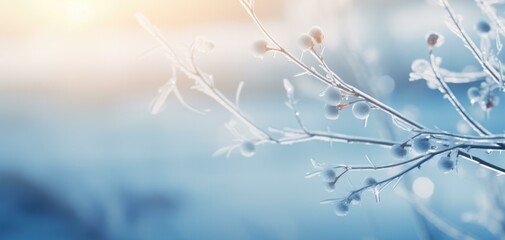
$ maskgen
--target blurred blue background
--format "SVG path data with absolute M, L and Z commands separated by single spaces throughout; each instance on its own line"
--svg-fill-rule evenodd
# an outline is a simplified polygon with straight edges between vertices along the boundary
M 235 152 L 229 157 L 211 157 L 214 151 L 231 143 L 232 137 L 223 125 L 231 116 L 214 102 L 189 88 L 191 82 L 180 79 L 180 88 L 187 101 L 200 108 L 212 108 L 212 112 L 202 116 L 188 111 L 171 96 L 164 111 L 155 117 L 148 112 L 148 104 L 171 73 L 169 62 L 159 53 L 143 58 L 139 57 L 157 43 L 134 22 L 133 13 L 142 12 L 160 27 L 174 45 L 183 50 L 196 36 L 203 36 L 215 43 L 215 51 L 200 60 L 204 69 L 215 76 L 217 86 L 231 99 L 240 80 L 245 82 L 241 103 L 242 110 L 264 129 L 297 126 L 290 110 L 286 108 L 282 79 L 290 78 L 295 85 L 302 117 L 309 128 L 378 138 L 385 132 L 384 115 L 374 111 L 366 128 L 346 110 L 337 121 L 326 120 L 323 115 L 323 103 L 318 95 L 325 87 L 308 77 L 292 78 L 299 70 L 280 56 L 267 56 L 262 60 L 252 57 L 250 45 L 263 37 L 240 7 L 239 1 L 226 0 L 209 2 L 200 0 L 163 2 L 159 1 L 77 1 L 52 0 L 44 3 L 26 0 L 17 2 L 0 1 L 0 8 L 6 9 L 0 39 L 0 239 L 450 239 L 397 190 L 386 189 L 378 205 L 371 193 L 364 194 L 361 205 L 351 207 L 348 217 L 336 217 L 331 206 L 318 204 L 320 200 L 341 196 L 361 184 L 366 176 L 385 177 L 392 172 L 356 173 L 338 184 L 336 192 L 327 193 L 320 178 L 305 179 L 303 175 L 313 169 L 309 159 L 332 164 L 344 163 L 367 164 L 365 153 L 377 164 L 391 162 L 388 150 L 371 146 L 334 144 L 312 142 L 289 146 L 260 145 L 252 158 L 245 158 Z M 275 36 L 297 54 L 296 38 L 313 25 L 320 25 L 325 31 L 327 45 L 326 58 L 332 68 L 351 83 L 374 87 L 373 79 L 356 79 L 350 56 L 374 58 L 368 66 L 379 76 L 389 75 L 396 81 L 393 94 L 378 96 L 400 111 L 431 127 L 456 132 L 460 118 L 438 92 L 428 89 L 424 81 L 408 82 L 408 76 L 412 60 L 428 57 L 424 37 L 432 30 L 446 35 L 446 43 L 435 53 L 443 58 L 442 67 L 455 71 L 469 67 L 478 70 L 479 65 L 456 37 L 445 28 L 443 9 L 426 1 L 372 0 L 350 1 L 258 1 L 258 13 Z M 502 179 L 467 162 L 460 162 L 457 172 L 442 174 L 432 162 L 411 173 L 399 189 L 411 189 L 413 179 L 427 176 L 435 185 L 433 195 L 427 199 L 414 198 L 418 206 L 424 206 L 455 228 L 478 239 L 497 239 L 505 227 L 498 225 L 498 234 L 485 227 L 487 223 L 476 224 L 465 220 L 474 213 L 495 213 L 505 226 L 503 211 L 490 203 L 505 186 Z M 478 41 L 472 25 L 483 17 L 472 1 L 453 1 L 456 10 L 465 16 L 464 24 L 470 34 Z M 498 106 L 487 121 L 475 113 L 485 126 L 497 133 L 503 133 L 503 106 Z M 468 85 L 453 87 L 467 109 L 474 109 L 465 98 Z M 480 155 L 497 164 L 504 158 L 497 153 Z M 397 137 L 407 137 L 398 130 Z

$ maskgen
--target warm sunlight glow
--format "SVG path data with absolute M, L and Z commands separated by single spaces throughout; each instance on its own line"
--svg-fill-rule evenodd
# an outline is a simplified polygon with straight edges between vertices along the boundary
M 196 0 L 172 1 L 147 0 L 45 0 L 17 0 L 13 1 L 0 1 L 0 35 L 15 38 L 19 37 L 48 36 L 58 36 L 70 34 L 74 36 L 83 35 L 95 36 L 105 32 L 118 31 L 139 31 L 139 27 L 132 14 L 137 12 L 142 13 L 151 18 L 162 28 L 167 27 L 174 28 L 186 28 L 194 25 L 209 24 L 220 22 L 232 22 L 240 19 L 244 21 L 248 20 L 247 15 L 243 13 L 239 1 L 225 0 L 214 0 L 210 1 Z M 281 5 L 281 0 L 271 0 L 259 5 L 257 10 L 262 12 L 263 17 L 278 12 Z
M 84 2 L 68 2 L 65 7 L 70 27 L 74 28 L 83 23 L 91 21 L 93 16 L 93 13 L 91 8 L 90 5 Z

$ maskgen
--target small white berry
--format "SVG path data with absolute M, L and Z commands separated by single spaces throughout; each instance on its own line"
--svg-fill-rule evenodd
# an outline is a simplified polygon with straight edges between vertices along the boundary
M 399 144 L 396 144 L 391 147 L 391 151 L 393 156 L 394 157 L 398 159 L 402 159 L 406 156 L 407 152 L 407 150 Z
M 413 140 L 412 145 L 413 148 L 417 153 L 422 154 L 426 153 L 431 147 L 431 143 L 430 143 L 429 139 L 425 138 L 417 138 Z
M 324 38 L 324 36 L 322 30 L 319 26 L 314 26 L 309 30 L 309 34 L 314 40 L 317 44 L 321 44 Z
M 243 156 L 246 157 L 250 157 L 254 155 L 255 151 L 255 144 L 251 142 L 247 141 L 245 141 L 241 144 L 240 149 L 240 151 Z
M 337 216 L 346 216 L 348 214 L 349 208 L 348 204 L 344 201 L 340 201 L 336 203 L 334 207 L 334 211 Z
M 444 42 L 444 37 L 441 35 L 437 33 L 432 33 L 428 34 L 426 39 L 427 43 L 430 47 L 440 47 Z
M 438 162 L 438 166 L 442 171 L 446 173 L 449 172 L 454 169 L 454 161 L 449 158 L 451 157 L 445 156 L 444 156 L 440 158 Z
M 335 181 L 336 175 L 335 171 L 331 168 L 327 168 L 323 170 L 322 169 L 321 176 L 322 176 L 324 181 L 327 182 L 331 182 Z
M 489 23 L 486 21 L 479 21 L 476 25 L 475 27 L 477 31 L 481 34 L 486 34 L 490 32 L 491 31 L 491 27 Z
M 312 48 L 313 48 L 314 44 L 312 37 L 306 34 L 304 34 L 300 36 L 298 40 L 299 47 L 304 51 L 308 50 Z
M 256 41 L 252 46 L 253 54 L 255 57 L 262 58 L 269 49 L 268 47 L 268 43 L 267 42 L 263 40 L 258 40 L 260 41 Z
M 362 120 L 368 118 L 370 111 L 370 106 L 365 102 L 361 101 L 353 104 L 352 111 L 353 115 L 358 119 Z
M 328 104 L 332 105 L 336 105 L 335 106 L 340 104 L 342 99 L 342 94 L 340 90 L 338 88 L 330 87 L 325 91 L 325 95 L 324 95 Z
M 339 108 L 337 106 L 331 105 L 325 105 L 324 112 L 325 117 L 330 120 L 335 120 L 339 118 Z
M 364 185 L 367 186 L 372 186 L 372 187 L 376 185 L 377 184 L 377 180 L 375 178 L 371 177 L 367 177 L 364 181 Z

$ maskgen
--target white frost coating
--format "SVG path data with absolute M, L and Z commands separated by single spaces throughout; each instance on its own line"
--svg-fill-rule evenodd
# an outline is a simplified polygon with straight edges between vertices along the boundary
M 174 84 L 170 81 L 162 87 L 160 88 L 159 93 L 153 100 L 150 105 L 149 107 L 151 114 L 155 115 L 159 114 L 166 104 L 166 102 L 167 98 L 174 88 Z
M 243 88 L 244 84 L 244 83 L 245 82 L 241 81 L 238 86 L 237 88 L 235 102 L 236 107 L 239 108 L 239 104 L 241 92 Z
M 350 160 L 340 165 L 324 166 L 324 168 L 317 168 L 319 164 L 312 161 L 315 171 L 308 173 L 306 177 L 320 175 L 328 180 L 336 179 L 329 183 L 332 191 L 336 181 L 347 172 L 384 170 L 399 170 L 391 173 L 389 177 L 376 180 L 370 178 L 363 184 L 351 192 L 346 196 L 337 200 L 331 200 L 336 206 L 337 214 L 342 215 L 347 214 L 352 197 L 366 191 L 372 191 L 379 203 L 379 193 L 391 183 L 395 182 L 393 189 L 407 173 L 425 166 L 426 162 L 435 157 L 446 156 L 458 156 L 462 159 L 468 160 L 502 174 L 504 169 L 469 153 L 471 149 L 477 151 L 497 151 L 505 149 L 503 136 L 483 134 L 479 136 L 460 135 L 438 129 L 432 130 L 418 123 L 406 114 L 402 114 L 393 109 L 387 104 L 380 101 L 365 93 L 360 89 L 345 81 L 329 68 L 323 57 L 323 50 L 314 45 L 313 38 L 309 41 L 302 41 L 302 46 L 310 57 L 314 57 L 315 63 L 305 61 L 296 57 L 278 43 L 269 33 L 257 18 L 251 1 L 241 0 L 241 3 L 260 29 L 272 47 L 271 51 L 284 56 L 290 61 L 302 69 L 303 73 L 314 77 L 330 87 L 338 88 L 342 93 L 342 103 L 337 106 L 342 113 L 351 111 L 360 119 L 367 119 L 371 109 L 384 112 L 391 115 L 396 126 L 407 131 L 408 136 L 394 141 L 386 139 L 378 139 L 327 132 L 313 131 L 305 126 L 296 107 L 296 102 L 294 98 L 294 87 L 289 80 L 283 79 L 283 85 L 289 100 L 288 105 L 292 109 L 298 124 L 298 128 L 289 130 L 286 126 L 270 131 L 263 131 L 241 112 L 238 106 L 242 84 L 239 84 L 234 104 L 215 87 L 211 78 L 200 70 L 195 62 L 178 62 L 177 56 L 173 55 L 171 59 L 182 72 L 195 81 L 199 89 L 225 108 L 236 118 L 238 123 L 243 123 L 252 131 L 247 131 L 242 135 L 237 127 L 230 130 L 237 133 L 235 141 L 242 143 L 239 148 L 243 155 L 248 156 L 254 154 L 255 147 L 264 144 L 274 144 L 285 145 L 311 141 L 351 143 L 374 145 L 385 148 L 395 147 L 397 157 L 403 157 L 406 153 L 404 147 L 417 150 L 418 154 L 405 160 L 388 163 L 380 163 L 376 165 L 365 155 L 371 165 L 353 165 Z M 430 59 L 417 61 L 411 74 L 411 80 L 426 79 L 429 86 L 439 89 L 460 113 L 466 113 L 445 83 L 453 81 L 459 83 L 478 80 L 491 72 L 460 73 L 452 72 L 440 68 L 441 59 L 434 56 L 430 47 Z M 441 1 L 451 14 L 454 29 L 458 31 L 461 37 L 465 37 L 464 31 L 458 25 L 460 21 L 459 17 L 453 15 L 449 9 L 446 1 Z M 417 185 L 424 186 L 416 190 L 421 197 L 431 195 L 422 180 L 418 180 Z M 218 151 L 228 154 L 238 147 L 229 146 Z M 491 59 L 487 59 L 496 69 L 499 64 L 501 77 L 501 63 L 496 63 Z M 437 38 L 428 43 L 433 47 L 440 42 Z M 471 125 L 479 127 L 470 120 Z M 185 56 L 192 60 L 191 56 Z M 173 90 L 177 92 L 175 86 Z
M 294 87 L 288 79 L 283 79 L 283 84 L 287 94 L 289 98 L 293 97 L 294 91 Z

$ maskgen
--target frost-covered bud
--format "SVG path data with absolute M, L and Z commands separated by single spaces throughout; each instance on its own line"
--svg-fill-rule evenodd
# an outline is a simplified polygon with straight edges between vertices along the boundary
M 471 87 L 467 90 L 467 94 L 469 99 L 472 104 L 476 102 L 480 99 L 481 95 L 480 90 L 476 87 Z
M 215 47 L 214 43 L 210 41 L 204 40 L 202 40 L 202 41 L 198 47 L 197 50 L 202 53 L 209 53 L 213 51 Z
M 327 168 L 321 171 L 321 176 L 322 176 L 324 181 L 327 182 L 331 182 L 335 181 L 336 175 L 335 171 L 331 168 Z
M 324 95 L 328 104 L 337 106 L 338 105 L 341 103 L 342 98 L 342 94 L 340 90 L 337 88 L 331 87 L 326 90 L 325 95 Z
M 497 96 L 491 95 L 487 95 L 480 103 L 481 109 L 486 110 L 490 110 L 497 106 L 499 102 L 499 98 Z
M 344 201 L 340 201 L 336 203 L 334 207 L 334 211 L 337 216 L 346 216 L 348 214 L 349 208 L 348 203 Z
M 360 194 L 358 193 L 354 193 L 349 196 L 349 200 L 351 205 L 356 205 L 360 203 L 361 199 Z
M 377 184 L 377 180 L 375 178 L 371 177 L 367 177 L 364 181 L 364 185 L 367 186 L 375 186 Z
M 437 82 L 427 81 L 426 80 L 427 87 L 430 89 L 435 90 L 439 88 L 439 86 Z
M 306 34 L 304 34 L 300 36 L 298 40 L 299 47 L 304 51 L 308 50 L 312 48 L 313 48 L 314 44 L 312 37 Z
M 429 33 L 426 39 L 427 43 L 430 47 L 440 47 L 442 45 L 444 41 L 444 37 L 441 35 L 437 33 Z
M 252 45 L 253 55 L 256 57 L 262 58 L 269 49 L 268 47 L 268 43 L 267 42 L 263 40 L 258 40 L 260 41 L 257 41 Z
M 324 38 L 324 36 L 322 30 L 319 26 L 314 26 L 309 30 L 309 34 L 314 40 L 317 44 L 321 44 Z
M 417 138 L 413 140 L 412 145 L 413 148 L 417 153 L 422 154 L 426 153 L 431 147 L 431 143 L 430 143 L 429 139 L 425 138 Z
M 361 101 L 353 104 L 352 111 L 353 115 L 358 119 L 362 119 L 361 120 L 368 118 L 370 111 L 370 105 L 365 102 Z
M 247 141 L 245 141 L 241 144 L 240 149 L 240 151 L 243 156 L 246 157 L 250 157 L 254 155 L 255 151 L 255 144 L 251 142 Z
M 329 104 L 325 105 L 324 112 L 325 117 L 330 120 L 335 120 L 339 118 L 339 110 L 338 106 L 332 105 L 327 105 Z
M 406 156 L 407 152 L 407 150 L 399 144 L 396 144 L 391 147 L 391 152 L 394 158 L 395 157 L 397 159 L 402 159 Z
M 444 156 L 440 158 L 438 162 L 438 166 L 440 169 L 441 170 L 446 173 L 449 172 L 454 169 L 455 164 L 453 160 L 449 159 L 451 158 L 447 156 Z
M 422 73 L 426 71 L 426 69 L 428 69 L 430 68 L 430 64 L 427 60 L 423 59 L 417 59 L 412 62 L 411 68 L 414 73 Z
M 482 34 L 486 34 L 490 32 L 491 31 L 491 27 L 489 23 L 486 21 L 479 21 L 476 25 L 475 27 L 478 32 Z
M 325 186 L 326 191 L 331 192 L 333 192 L 335 189 L 335 182 L 327 182 Z

